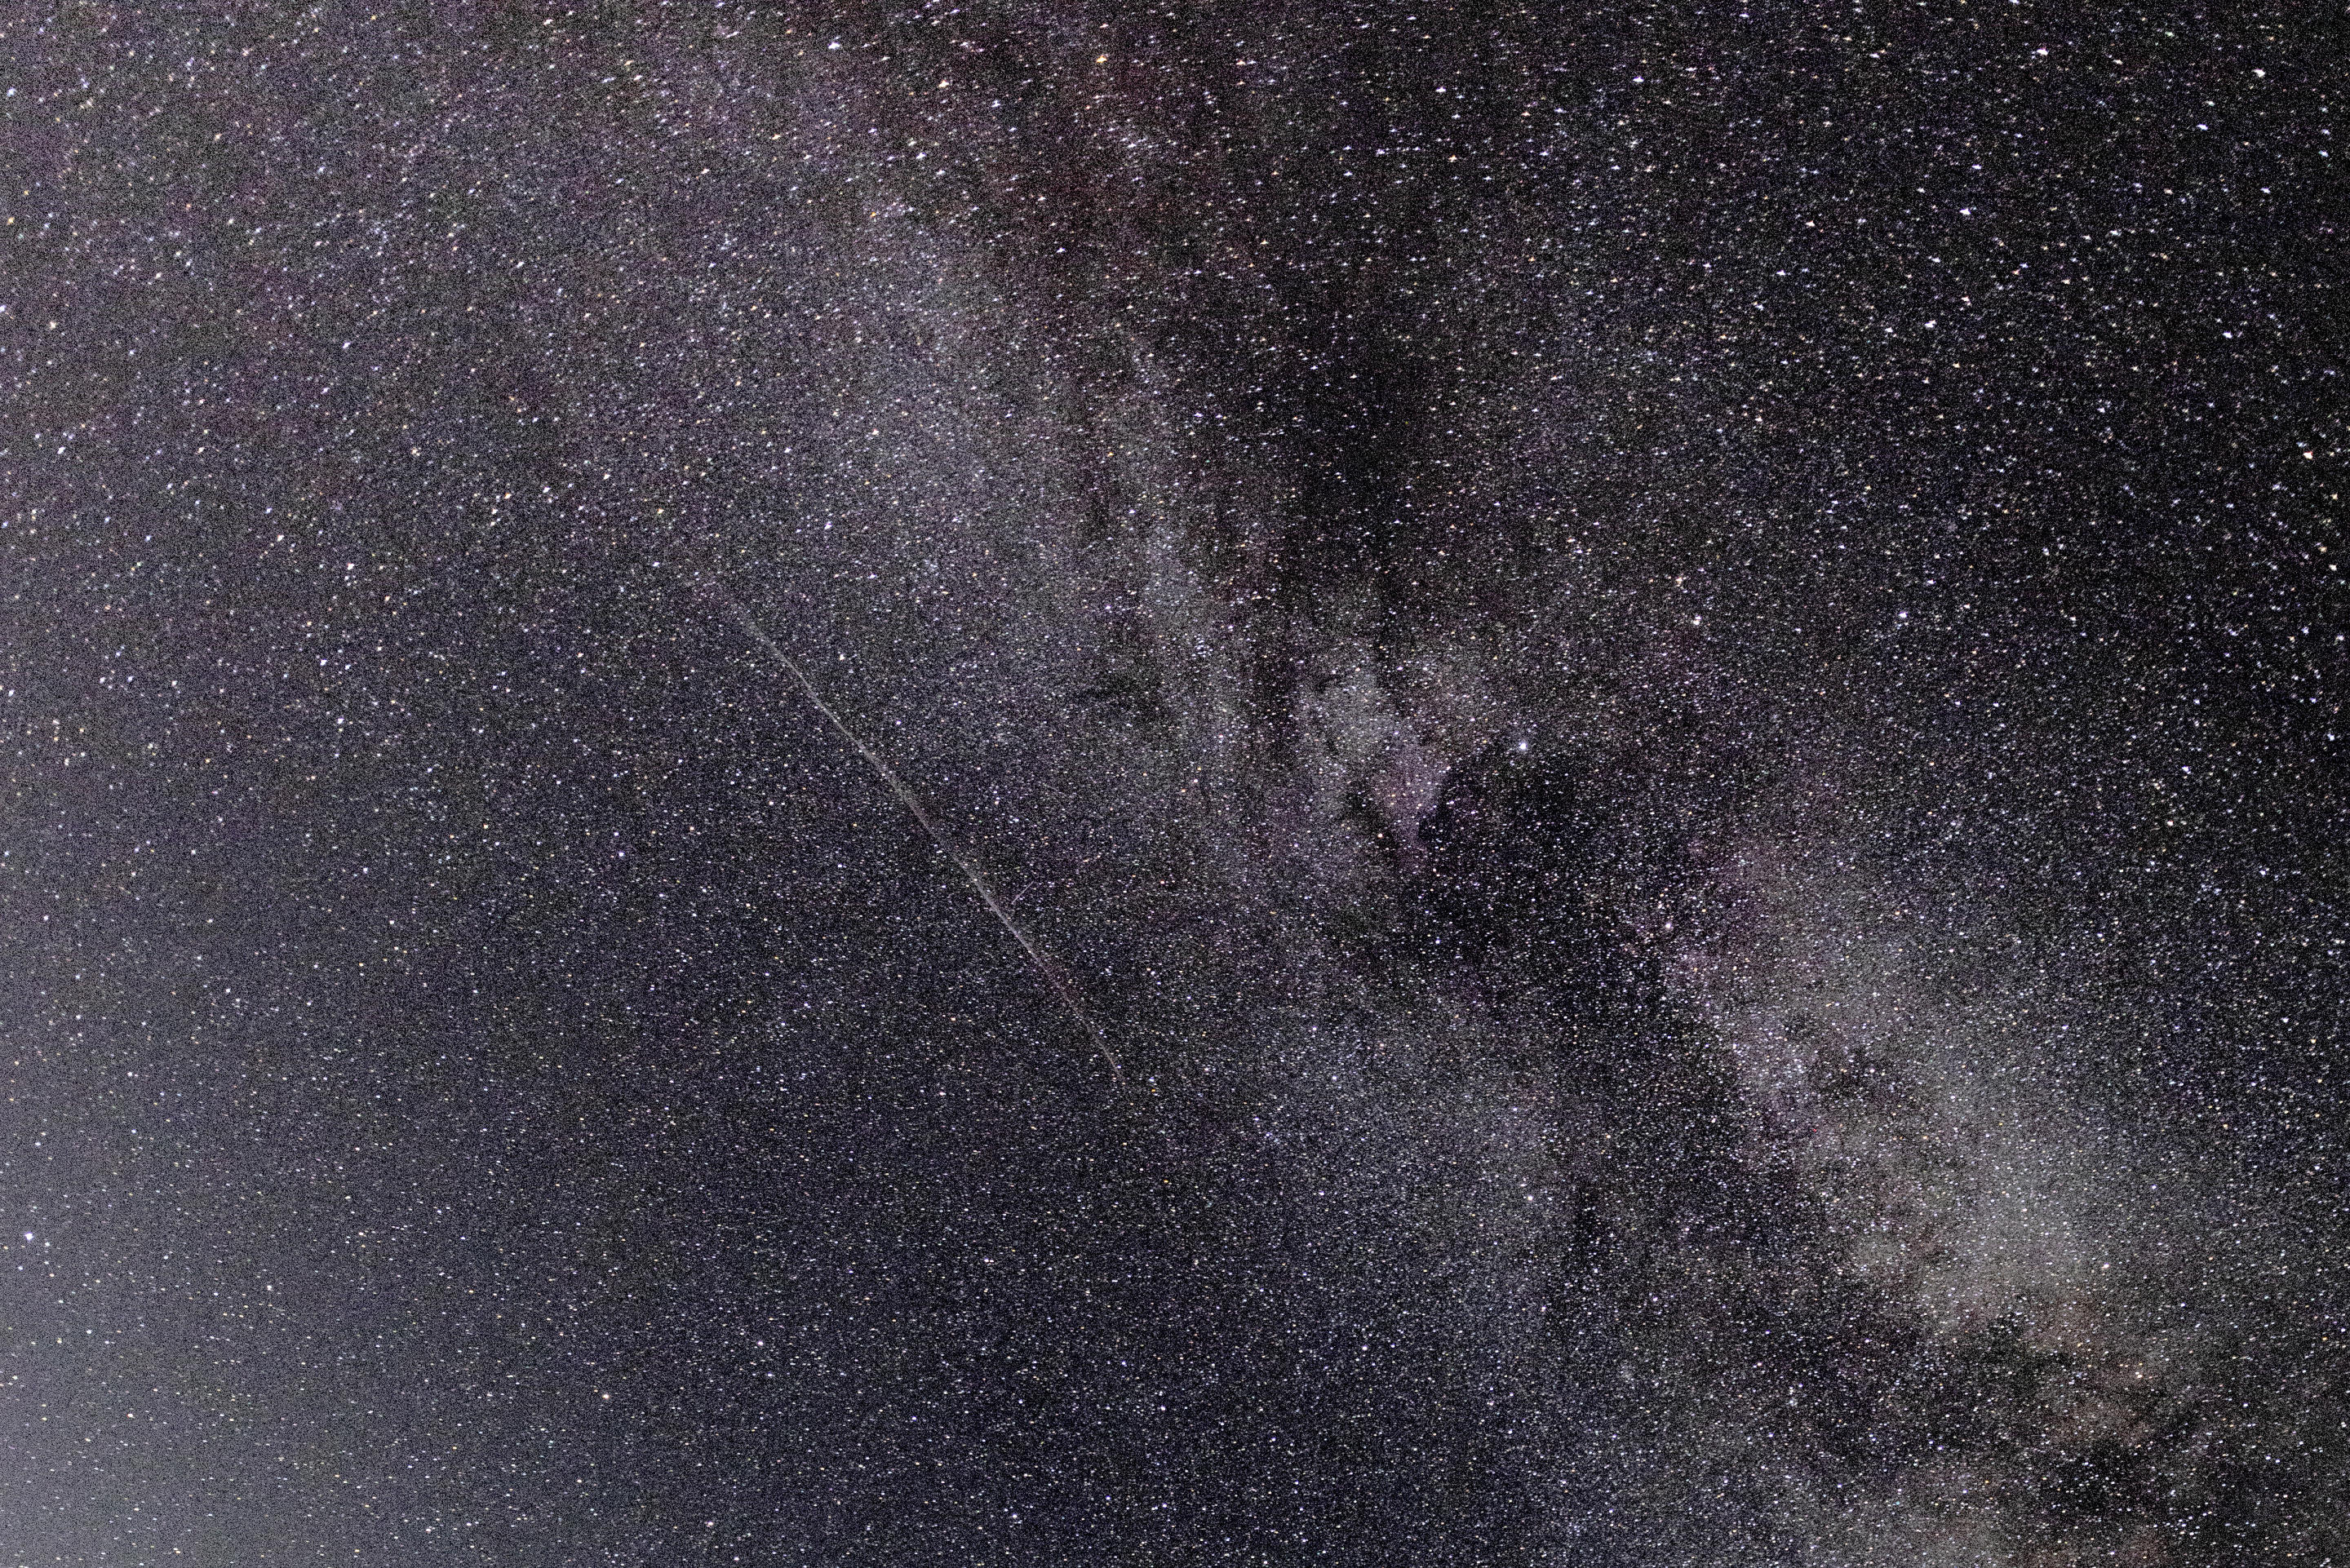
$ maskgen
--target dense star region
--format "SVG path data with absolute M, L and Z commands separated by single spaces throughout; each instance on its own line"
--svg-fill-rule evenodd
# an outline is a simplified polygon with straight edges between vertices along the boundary
M 2322 8 L 1950 0 L 1543 6 L 1311 2 L 137 5 L 21 0 L 0 25 L 0 1561 L 27 1564 L 1308 1564 L 1586 1568 L 2350 1564 L 2350 1066 L 2346 1068 L 2342 19 Z

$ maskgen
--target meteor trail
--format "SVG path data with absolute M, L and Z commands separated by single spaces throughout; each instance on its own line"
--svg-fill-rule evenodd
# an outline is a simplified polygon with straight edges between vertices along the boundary
M 743 605 L 706 568 L 679 566 L 692 591 L 721 608 L 758 648 L 785 670 L 816 710 L 879 777 L 962 874 L 985 907 L 1018 945 L 1075 1022 L 1089 1035 L 1107 1064 L 1115 1085 L 1124 1088 L 1122 1066 L 1103 1029 L 1085 1006 L 1057 964 L 1012 916 L 980 870 L 890 766 L 826 700 L 806 671 L 767 634 Z

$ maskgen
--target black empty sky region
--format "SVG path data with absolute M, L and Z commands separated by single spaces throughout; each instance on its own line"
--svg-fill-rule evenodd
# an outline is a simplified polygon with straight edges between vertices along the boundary
M 2343 19 L 2336 6 L 1890 0 L 1534 6 L 1309 3 L 110 5 L 0 5 L 0 1563 L 176 1564 L 1864 1568 L 2350 1565 L 2350 940 Z

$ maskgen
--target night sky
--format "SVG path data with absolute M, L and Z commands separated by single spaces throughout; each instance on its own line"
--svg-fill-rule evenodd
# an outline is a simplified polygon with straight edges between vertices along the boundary
M 1698 1568 L 2350 1564 L 2350 643 L 2343 19 L 2337 7 L 1939 0 L 1525 7 L 1277 0 L 871 5 L 16 4 L 0 15 L 0 1563 Z

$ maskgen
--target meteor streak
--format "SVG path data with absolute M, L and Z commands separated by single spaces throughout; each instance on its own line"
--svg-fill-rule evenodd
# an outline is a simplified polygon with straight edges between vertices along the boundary
M 1107 1066 L 1114 1085 L 1124 1089 L 1122 1066 L 1107 1036 L 1054 960 L 1013 917 L 977 866 L 884 759 L 829 704 L 806 671 L 767 634 L 745 607 L 707 569 L 680 564 L 680 571 L 694 593 L 722 609 L 757 647 L 780 665 L 828 724 L 864 761 L 920 824 L 941 853 L 952 862 L 984 905 L 1037 971 L 1071 1017 L 1091 1039 Z

